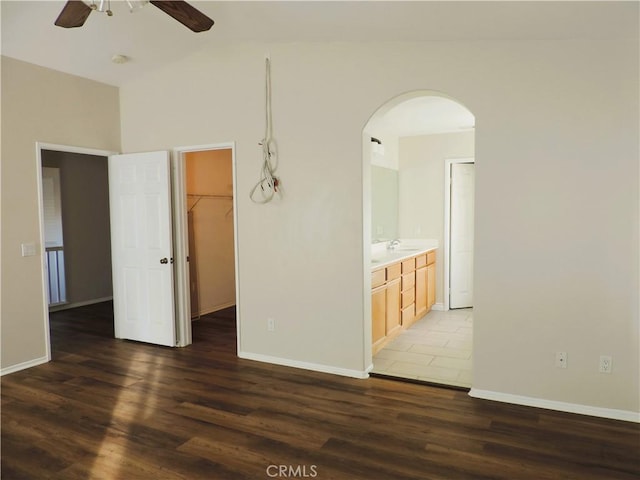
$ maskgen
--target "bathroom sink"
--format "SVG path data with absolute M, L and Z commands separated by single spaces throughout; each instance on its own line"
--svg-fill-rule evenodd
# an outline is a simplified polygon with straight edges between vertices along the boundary
M 436 247 L 430 245 L 433 243 L 423 242 L 425 243 L 414 242 L 404 244 L 394 245 L 394 248 L 389 249 L 387 245 L 381 244 L 371 252 L 371 257 L 370 266 L 375 269 L 379 269 L 383 266 L 389 265 L 395 262 L 402 261 L 411 257 L 418 255 Z

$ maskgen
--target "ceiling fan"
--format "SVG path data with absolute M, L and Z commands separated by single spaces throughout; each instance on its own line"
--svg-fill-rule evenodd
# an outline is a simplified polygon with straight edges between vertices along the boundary
M 133 1 L 126 0 L 132 10 L 150 3 L 195 32 L 208 31 L 215 22 L 185 1 Z M 94 0 L 87 2 L 79 0 L 68 0 L 55 22 L 56 26 L 67 28 L 79 27 L 83 25 L 91 12 L 95 10 L 106 12 L 108 16 L 112 16 L 110 5 L 110 0 L 101 0 L 99 7 Z

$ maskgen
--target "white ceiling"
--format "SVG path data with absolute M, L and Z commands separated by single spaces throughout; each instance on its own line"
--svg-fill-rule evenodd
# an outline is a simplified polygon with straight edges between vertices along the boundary
M 191 1 L 194 6 L 216 21 L 210 32 L 193 33 L 150 4 L 141 11 L 130 14 L 123 0 L 112 0 L 113 18 L 94 11 L 82 28 L 64 29 L 53 25 L 65 1 L 13 1 L 1 0 L 2 54 L 29 62 L 114 85 L 122 85 L 142 72 L 179 59 L 198 49 L 247 41 L 271 42 L 316 41 L 442 41 L 508 39 L 609 38 L 638 38 L 638 2 L 540 2 L 386 1 L 291 1 L 223 2 Z M 132 59 L 124 65 L 114 65 L 110 60 L 114 54 L 124 54 Z

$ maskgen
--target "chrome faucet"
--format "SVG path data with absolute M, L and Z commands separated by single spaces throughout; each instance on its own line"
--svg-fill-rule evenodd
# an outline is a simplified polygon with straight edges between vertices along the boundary
M 398 245 L 400 244 L 400 241 L 397 239 L 393 239 L 395 240 L 390 241 L 387 247 L 387 249 L 392 250 Z

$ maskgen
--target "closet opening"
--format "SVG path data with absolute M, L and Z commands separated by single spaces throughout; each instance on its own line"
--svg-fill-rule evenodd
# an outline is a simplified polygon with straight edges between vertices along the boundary
M 233 214 L 232 153 L 230 149 L 189 152 L 185 154 L 189 256 L 189 274 L 191 318 L 196 320 L 203 316 L 235 305 L 235 280 Z
M 176 257 L 187 262 L 177 262 L 176 275 L 178 338 L 183 346 L 191 344 L 193 340 L 192 329 L 196 328 L 200 319 L 213 317 L 218 321 L 236 321 L 236 328 L 239 333 L 239 319 L 237 309 L 237 236 L 236 229 L 234 155 L 233 143 L 207 147 L 192 147 L 175 149 L 174 178 Z

